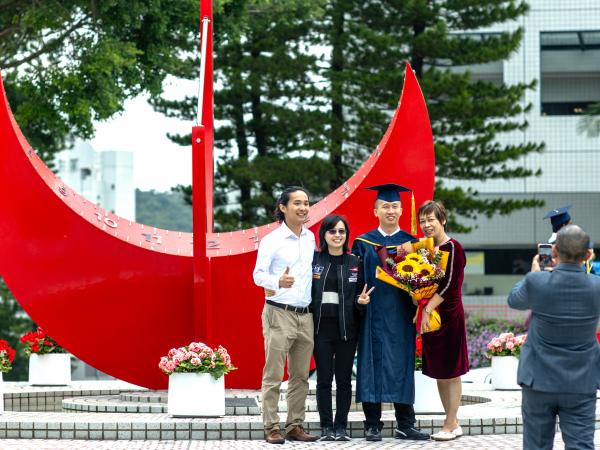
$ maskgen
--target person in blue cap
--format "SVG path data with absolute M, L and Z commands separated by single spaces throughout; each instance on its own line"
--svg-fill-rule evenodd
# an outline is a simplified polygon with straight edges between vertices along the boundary
M 550 219 L 553 232 L 547 242 L 553 244 L 556 239 L 556 234 L 560 229 L 569 224 L 572 223 L 571 217 L 568 212 L 572 205 L 567 205 L 560 208 L 549 211 L 544 217 L 544 219 Z
M 365 431 L 367 441 L 380 441 L 383 424 L 381 420 L 381 403 L 393 403 L 397 422 L 395 437 L 399 439 L 428 440 L 431 436 L 415 428 L 414 397 L 415 340 L 416 332 L 413 322 L 416 309 L 407 292 L 376 279 L 376 268 L 380 263 L 376 249 L 385 245 L 391 255 L 395 254 L 397 247 L 404 243 L 417 240 L 411 235 L 399 228 L 399 220 L 402 214 L 401 192 L 411 190 L 396 184 L 384 184 L 367 188 L 378 192 L 373 211 L 379 222 L 379 227 L 356 238 L 353 244 L 352 253 L 362 259 L 364 266 L 365 285 L 376 287 L 371 294 L 371 301 L 366 307 L 362 319 L 358 342 L 358 353 L 356 401 L 361 402 L 365 416 Z

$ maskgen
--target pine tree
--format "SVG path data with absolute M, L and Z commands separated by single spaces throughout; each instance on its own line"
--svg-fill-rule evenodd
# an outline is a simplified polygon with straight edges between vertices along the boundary
M 371 151 L 385 131 L 403 83 L 403 60 L 410 62 L 421 84 L 428 106 L 435 140 L 436 162 L 436 198 L 441 199 L 450 210 L 463 217 L 475 218 L 479 213 L 491 217 L 494 213 L 507 214 L 516 209 L 539 205 L 537 200 L 482 199 L 472 190 L 460 188 L 447 189 L 443 179 L 476 180 L 520 178 L 538 174 L 514 163 L 526 154 L 543 151 L 543 144 L 533 143 L 503 146 L 494 141 L 497 133 L 524 129 L 528 125 L 521 115 L 531 107 L 521 105 L 522 95 L 534 84 L 498 85 L 485 81 L 473 82 L 469 72 L 452 71 L 451 68 L 504 60 L 520 46 L 522 30 L 489 35 L 466 34 L 470 31 L 517 19 L 529 9 L 525 3 L 517 0 L 498 1 L 494 0 L 391 0 L 369 1 L 332 0 L 328 4 L 332 24 L 343 22 L 343 29 L 334 26 L 323 44 L 333 46 L 332 55 L 340 55 L 341 62 L 332 60 L 328 70 L 332 87 L 330 95 L 331 104 L 342 103 L 341 110 L 351 112 L 343 121 L 343 160 L 346 164 L 336 164 L 335 183 L 339 184 L 366 154 L 365 150 Z M 449 224 L 454 231 L 469 231 L 455 220 Z M 335 82 L 341 79 L 344 87 L 336 89 Z
M 218 229 L 234 229 L 262 224 L 272 220 L 273 197 L 284 185 L 302 185 L 317 196 L 328 191 L 332 171 L 328 163 L 320 155 L 325 149 L 324 127 L 327 121 L 320 104 L 318 80 L 314 78 L 317 55 L 311 53 L 308 46 L 312 23 L 320 12 L 320 0 L 240 1 L 225 10 L 226 17 L 215 17 L 215 120 L 218 125 L 215 132 L 215 147 L 220 157 L 217 164 L 215 183 L 215 221 Z M 158 108 L 192 112 L 197 98 L 189 97 L 183 103 L 163 101 L 157 104 Z M 232 193 L 237 196 L 241 207 L 232 211 L 228 204 Z M 175 136 L 173 140 L 189 146 L 189 136 Z M 183 190 L 190 197 L 191 187 L 178 186 L 177 190 Z

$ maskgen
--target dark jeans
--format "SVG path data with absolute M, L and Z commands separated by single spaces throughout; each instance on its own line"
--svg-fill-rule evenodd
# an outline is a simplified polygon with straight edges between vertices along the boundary
M 395 414 L 398 428 L 400 429 L 404 429 L 415 426 L 415 416 L 413 404 L 394 403 Z M 373 403 L 363 402 L 362 405 L 365 416 L 365 423 L 366 429 L 376 425 L 381 431 L 383 424 L 381 421 L 382 409 L 381 403 Z
M 522 391 L 523 445 L 524 450 L 548 450 L 553 448 L 557 416 L 559 417 L 562 436 L 566 450 L 581 450 L 594 448 L 594 440 L 596 393 L 584 394 L 574 394 L 542 392 L 523 386 Z
M 357 345 L 356 340 L 343 341 L 340 337 L 338 329 L 337 318 L 321 318 L 319 333 L 315 336 L 314 345 L 314 355 L 317 372 L 317 402 L 320 418 L 321 427 L 346 428 L 348 415 L 352 399 L 352 392 L 351 379 L 353 363 Z M 336 414 L 334 423 L 332 409 L 332 381 L 335 372 L 336 384 Z

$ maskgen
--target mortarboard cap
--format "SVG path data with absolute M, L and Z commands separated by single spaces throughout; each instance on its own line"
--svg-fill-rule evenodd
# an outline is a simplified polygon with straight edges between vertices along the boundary
M 409 192 L 412 190 L 406 187 L 393 183 L 389 183 L 387 184 L 381 184 L 368 187 L 365 189 L 377 191 L 377 199 L 390 202 L 400 201 L 400 192 Z M 411 234 L 416 236 L 417 228 L 416 230 L 415 197 L 414 199 L 414 192 L 411 197 Z
M 568 212 L 572 205 L 567 205 L 560 208 L 549 211 L 544 217 L 544 219 L 550 219 L 552 225 L 552 229 L 554 233 L 558 232 L 561 228 L 571 220 L 571 217 Z
M 367 187 L 366 189 L 377 191 L 377 198 L 384 201 L 391 202 L 400 201 L 400 192 L 406 192 L 411 190 L 407 188 L 397 184 L 392 183 L 384 184 Z

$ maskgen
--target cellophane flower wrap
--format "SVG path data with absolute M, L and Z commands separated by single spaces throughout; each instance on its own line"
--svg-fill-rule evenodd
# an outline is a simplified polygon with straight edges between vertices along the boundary
M 167 355 L 162 357 L 158 366 L 165 374 L 170 375 L 174 373 L 209 373 L 214 379 L 218 379 L 231 371 L 237 369 L 232 364 L 230 356 L 225 348 L 221 346 L 213 349 L 201 342 L 192 342 L 188 346 L 176 348 L 172 348 Z
M 395 255 L 390 255 L 385 247 L 380 247 L 377 251 L 379 255 L 381 264 L 376 270 L 376 277 L 380 280 L 406 291 L 417 304 L 418 310 L 416 324 L 418 332 L 420 327 L 422 312 L 431 298 L 436 292 L 440 282 L 444 277 L 449 255 L 449 253 L 435 248 L 433 238 L 424 238 L 413 244 L 411 253 L 400 248 Z M 439 313 L 434 310 L 430 316 L 430 331 L 434 331 L 440 328 L 441 324 Z
M 6 340 L 0 340 L 0 372 L 5 373 L 9 372 L 12 368 L 12 363 L 15 357 L 15 350 L 10 346 Z
M 20 342 L 25 346 L 25 353 L 29 356 L 33 353 L 41 355 L 52 353 L 65 353 L 64 349 L 39 326 L 36 331 L 29 332 L 19 338 Z
M 521 349 L 527 338 L 527 334 L 515 336 L 511 331 L 507 333 L 502 333 L 498 336 L 491 339 L 487 346 L 486 354 L 488 357 L 499 356 L 512 356 L 519 357 Z

